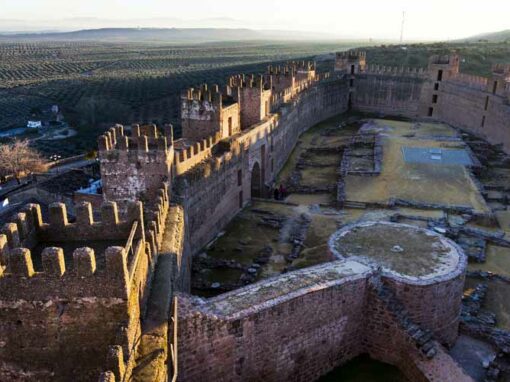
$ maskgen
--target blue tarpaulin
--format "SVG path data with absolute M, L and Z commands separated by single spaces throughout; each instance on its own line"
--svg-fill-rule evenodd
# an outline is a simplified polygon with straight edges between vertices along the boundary
M 406 163 L 436 164 L 437 165 L 454 165 L 469 166 L 473 165 L 473 162 L 466 150 L 460 149 L 427 148 L 425 147 L 403 147 L 402 150 L 403 157 Z

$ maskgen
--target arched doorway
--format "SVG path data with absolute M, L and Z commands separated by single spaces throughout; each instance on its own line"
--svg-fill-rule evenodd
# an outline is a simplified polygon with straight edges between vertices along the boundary
M 260 166 L 258 162 L 256 162 L 253 167 L 251 173 L 251 197 L 261 197 L 262 186 L 261 181 L 261 171 Z

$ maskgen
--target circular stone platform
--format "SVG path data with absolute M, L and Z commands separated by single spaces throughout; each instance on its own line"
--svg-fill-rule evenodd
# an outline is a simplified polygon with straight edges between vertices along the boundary
M 329 240 L 329 249 L 337 259 L 347 259 L 354 260 L 369 266 L 381 267 L 383 272 L 398 278 L 403 278 L 407 280 L 423 281 L 446 277 L 449 278 L 465 269 L 466 260 L 462 251 L 454 242 L 435 232 L 409 225 L 384 222 L 367 222 L 359 224 L 350 225 L 334 233 Z

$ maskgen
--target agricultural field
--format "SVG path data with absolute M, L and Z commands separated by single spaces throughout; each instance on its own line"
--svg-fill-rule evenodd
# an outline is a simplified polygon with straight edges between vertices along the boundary
M 29 42 L 0 42 L 0 132 L 10 129 L 24 127 L 34 109 L 45 109 L 57 104 L 73 132 L 68 138 L 57 140 L 46 139 L 34 131 L 26 137 L 33 140 L 33 145 L 47 155 L 71 156 L 93 150 L 96 145 L 96 137 L 111 123 L 173 123 L 177 137 L 180 132 L 179 107 L 179 94 L 184 89 L 204 82 L 222 84 L 228 76 L 242 72 L 253 73 L 264 71 L 268 63 L 278 63 L 293 59 L 316 59 L 320 70 L 331 70 L 333 61 L 332 52 L 354 48 L 361 43 L 317 42 L 288 42 L 262 41 L 224 42 L 181 45 L 146 43 L 72 42 L 33 41 Z M 380 46 L 366 48 L 368 62 L 381 65 L 425 67 L 430 54 L 457 51 L 463 56 L 462 70 L 473 74 L 488 75 L 491 63 L 508 61 L 510 54 L 510 44 L 500 43 L 417 44 L 406 46 Z
M 435 54 L 448 54 L 452 52 L 458 53 L 461 57 L 461 72 L 474 75 L 483 76 L 489 76 L 491 72 L 491 65 L 497 63 L 510 63 L 510 41 L 505 42 L 493 43 L 482 42 L 462 43 L 458 42 L 446 43 L 418 44 L 412 44 L 403 46 L 399 45 L 383 45 L 375 47 L 363 48 L 367 53 L 367 61 L 374 64 L 390 66 L 402 66 L 418 68 L 426 67 L 428 62 L 428 57 Z
M 0 131 L 24 126 L 33 109 L 47 108 L 54 104 L 59 106 L 69 124 L 78 134 L 60 141 L 37 139 L 33 145 L 48 155 L 70 156 L 94 149 L 97 136 L 111 123 L 173 123 L 179 135 L 179 94 L 183 89 L 205 82 L 222 84 L 228 76 L 242 72 L 263 72 L 269 63 L 282 62 L 292 59 L 312 59 L 331 52 L 348 49 L 354 46 L 338 43 L 231 42 L 188 45 L 169 45 L 141 43 L 47 42 L 0 42 Z

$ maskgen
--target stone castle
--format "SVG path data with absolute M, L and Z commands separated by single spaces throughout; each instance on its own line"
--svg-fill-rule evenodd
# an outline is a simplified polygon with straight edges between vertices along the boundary
M 63 204 L 52 204 L 45 220 L 38 205 L 29 205 L 2 228 L 0 236 L 0 381 L 164 381 L 171 378 L 184 381 L 311 381 L 362 352 L 399 367 L 413 381 L 471 381 L 443 349 L 456 341 L 466 262 L 463 251 L 439 234 L 436 239 L 452 261 L 444 270 L 432 269 L 419 280 L 395 270 L 344 258 L 329 245 L 337 261 L 290 273 L 206 300 L 189 295 L 192 256 L 213 239 L 252 198 L 267 196 L 278 172 L 282 169 L 302 132 L 321 121 L 349 110 L 448 123 L 510 150 L 510 65 L 494 65 L 491 79 L 460 74 L 458 55 L 432 56 L 427 69 L 393 68 L 367 65 L 365 52 L 337 52 L 333 71 L 318 74 L 314 63 L 296 62 L 270 68 L 262 75 L 240 75 L 230 78 L 224 87 L 205 85 L 187 90 L 181 95 L 182 138 L 174 139 L 172 126 L 114 126 L 98 139 L 104 203 L 95 215 L 90 202 L 78 205 L 71 219 Z M 399 236 L 412 228 L 397 225 L 386 228 Z M 423 257 L 435 251 L 430 247 Z M 282 291 L 277 298 L 272 291 Z

